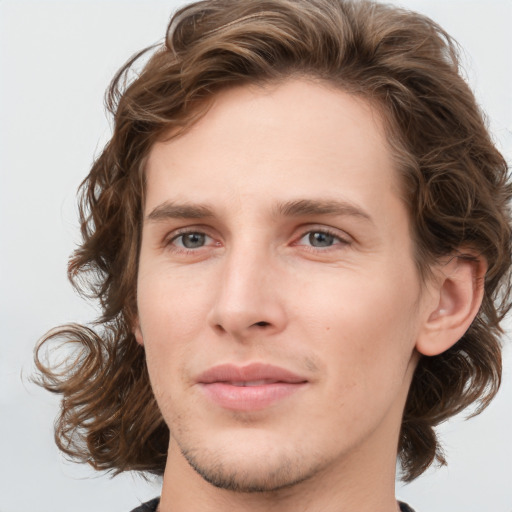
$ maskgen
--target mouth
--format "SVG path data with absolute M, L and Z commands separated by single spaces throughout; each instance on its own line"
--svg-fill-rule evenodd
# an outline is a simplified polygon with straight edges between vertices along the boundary
M 280 381 L 276 381 L 268 379 L 259 379 L 261 380 L 247 381 L 228 381 L 224 383 L 229 384 L 233 386 L 242 387 L 246 387 L 261 386 L 269 384 L 273 384 L 278 382 Z
M 305 378 L 281 367 L 258 363 L 254 363 L 244 366 L 240 366 L 228 364 L 216 366 L 201 374 L 197 380 L 207 399 L 218 406 L 229 410 L 240 411 L 252 411 L 264 409 L 289 397 L 305 387 L 309 381 Z

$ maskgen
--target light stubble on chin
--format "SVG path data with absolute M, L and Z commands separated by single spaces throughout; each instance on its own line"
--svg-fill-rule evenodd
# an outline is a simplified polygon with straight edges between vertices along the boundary
M 317 473 L 319 467 L 311 468 L 307 472 L 300 468 L 300 461 L 284 457 L 279 462 L 278 467 L 270 468 L 264 475 L 258 474 L 251 474 L 246 469 L 238 471 L 236 467 L 227 467 L 227 463 L 217 460 L 200 460 L 209 458 L 203 453 L 199 454 L 196 450 L 189 450 L 181 449 L 183 455 L 189 464 L 205 481 L 218 488 L 239 493 L 274 493 L 290 488 L 307 480 Z

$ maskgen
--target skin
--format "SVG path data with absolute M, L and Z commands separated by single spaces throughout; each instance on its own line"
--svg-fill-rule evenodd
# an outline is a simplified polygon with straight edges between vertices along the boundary
M 430 344 L 439 330 L 452 328 L 445 318 L 466 302 L 443 291 L 443 280 L 422 286 L 414 261 L 409 216 L 400 195 L 400 185 L 379 115 L 365 101 L 312 80 L 296 79 L 276 85 L 238 87 L 217 94 L 208 113 L 184 134 L 153 145 L 147 164 L 147 191 L 138 280 L 138 324 L 135 330 L 137 341 L 145 346 L 152 388 L 171 434 L 160 512 L 240 510 L 396 512 L 394 492 L 396 454 L 402 412 L 420 349 L 438 353 L 457 340 L 458 332 Z M 272 363 L 302 376 L 308 381 L 300 390 L 258 411 L 230 411 L 211 401 L 197 383 L 197 376 L 215 365 L 227 363 L 242 365 L 255 362 Z M 460 266 L 453 266 L 450 293 L 469 276 L 472 271 Z M 338 204 L 329 211 L 318 210 L 327 200 Z M 465 315 L 473 315 L 474 305 L 466 308 Z

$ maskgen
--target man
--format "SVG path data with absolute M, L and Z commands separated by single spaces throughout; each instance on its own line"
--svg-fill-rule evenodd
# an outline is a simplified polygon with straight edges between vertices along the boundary
M 82 223 L 83 243 L 70 262 L 70 275 L 79 285 L 87 275 L 90 292 L 102 301 L 101 332 L 81 326 L 65 326 L 47 336 L 42 345 L 57 337 L 80 343 L 82 351 L 69 361 L 69 371 L 59 374 L 40 364 L 43 386 L 65 395 L 56 435 L 61 450 L 100 469 L 147 471 L 163 475 L 162 498 L 140 508 L 162 512 L 236 510 L 408 511 L 394 496 L 395 462 L 398 453 L 405 481 L 414 479 L 434 461 L 445 463 L 432 427 L 477 401 L 484 408 L 497 391 L 501 375 L 499 325 L 509 303 L 511 230 L 507 204 L 512 194 L 505 161 L 492 144 L 470 90 L 457 73 L 457 55 L 449 36 L 427 18 L 379 4 L 333 0 L 206 1 L 183 8 L 171 22 L 165 47 L 159 48 L 136 80 L 122 88 L 129 62 L 114 79 L 109 102 L 115 117 L 114 135 L 83 184 Z

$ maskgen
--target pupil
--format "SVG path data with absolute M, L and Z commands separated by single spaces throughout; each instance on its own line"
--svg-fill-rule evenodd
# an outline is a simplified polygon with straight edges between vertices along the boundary
M 200 233 L 190 233 L 183 236 L 182 241 L 184 247 L 189 248 L 196 248 L 200 247 L 204 245 L 205 237 L 205 235 Z
M 312 246 L 319 247 L 327 247 L 332 245 L 334 241 L 334 236 L 327 233 L 318 232 L 314 232 L 309 234 L 309 241 Z

